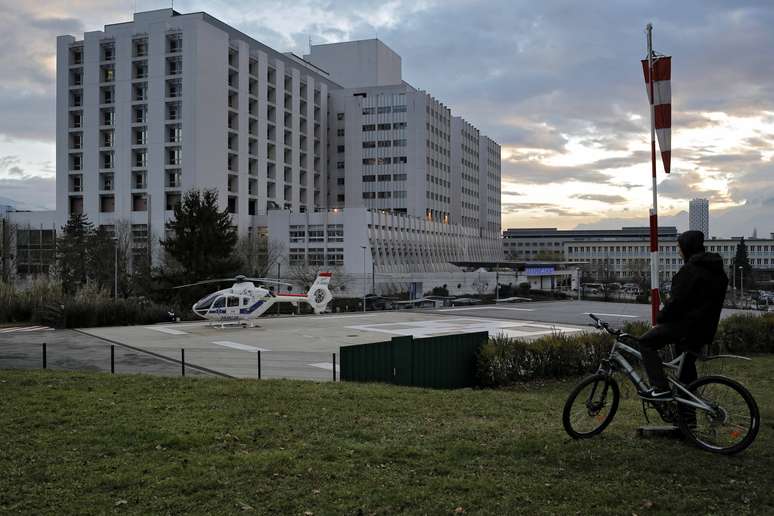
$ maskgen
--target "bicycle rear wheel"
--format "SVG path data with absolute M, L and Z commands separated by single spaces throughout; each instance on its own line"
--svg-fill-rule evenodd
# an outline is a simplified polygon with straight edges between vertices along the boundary
M 620 396 L 619 386 L 612 377 L 601 374 L 596 374 L 582 380 L 571 392 L 565 404 L 563 411 L 563 424 L 566 431 L 572 438 L 576 439 L 592 437 L 602 432 L 611 422 L 618 408 Z
M 687 387 L 694 395 L 711 407 L 712 412 L 698 408 L 694 409 L 682 404 L 679 408 L 679 426 L 683 433 L 700 448 L 714 453 L 725 454 L 739 453 L 748 447 L 756 438 L 760 424 L 759 410 L 754 398 L 746 388 L 734 380 L 721 376 L 708 376 L 697 379 Z

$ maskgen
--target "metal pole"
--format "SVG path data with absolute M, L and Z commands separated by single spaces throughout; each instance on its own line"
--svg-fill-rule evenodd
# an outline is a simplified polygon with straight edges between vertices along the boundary
M 47 368 L 47 352 L 46 343 L 42 343 L 42 368 L 45 369 Z
M 332 368 L 333 374 L 333 382 L 336 382 L 336 354 L 335 351 L 332 355 L 332 362 L 333 370 Z
M 111 374 L 115 374 L 114 357 L 114 345 L 111 344 L 110 349 L 110 370 Z
M 118 296 L 118 240 L 116 237 L 115 240 L 114 273 L 114 297 L 117 302 Z
M 181 348 L 181 376 L 185 376 L 185 353 L 184 348 Z
M 260 381 L 261 377 L 261 351 L 259 350 L 257 350 L 257 364 L 258 378 Z
M 652 41 L 652 24 L 648 23 L 646 27 L 647 37 L 648 67 L 648 86 L 650 106 L 651 157 L 652 183 L 652 207 L 650 211 L 650 243 L 651 265 L 651 308 L 652 324 L 655 325 L 660 304 L 659 288 L 658 239 L 657 191 L 655 125 L 654 86 L 654 75 Z
M 743 275 L 744 271 L 743 267 L 739 266 L 740 274 L 740 299 L 743 303 L 744 293 L 744 286 Z
M 367 279 L 365 255 L 366 246 L 361 246 L 363 253 L 363 312 L 366 312 L 366 301 Z
M 582 300 L 582 296 L 581 277 L 581 269 L 577 267 L 576 272 L 576 280 L 578 292 L 578 300 Z
M 281 263 L 278 262 L 277 265 L 278 270 L 277 275 L 277 279 L 278 283 L 280 281 L 281 267 Z M 277 306 L 277 315 L 280 315 L 280 304 L 278 301 Z M 276 290 L 279 291 L 280 286 L 277 284 Z

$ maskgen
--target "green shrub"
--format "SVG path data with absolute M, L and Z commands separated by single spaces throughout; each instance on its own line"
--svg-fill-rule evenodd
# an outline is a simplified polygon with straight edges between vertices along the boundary
M 741 314 L 733 315 L 721 321 L 710 351 L 712 353 L 774 353 L 774 314 L 767 313 L 762 315 L 752 314 Z
M 581 375 L 593 370 L 608 353 L 613 342 L 612 335 L 600 333 L 564 334 L 555 334 L 530 341 L 509 338 L 502 335 L 491 337 L 481 350 L 477 358 L 477 377 L 482 386 L 496 386 L 542 378 L 558 378 Z

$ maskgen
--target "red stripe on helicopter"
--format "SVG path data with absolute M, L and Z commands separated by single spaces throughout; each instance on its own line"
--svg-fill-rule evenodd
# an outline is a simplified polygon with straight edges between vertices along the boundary
M 332 275 L 332 273 L 328 272 L 322 272 L 317 276 L 322 277 L 331 277 Z

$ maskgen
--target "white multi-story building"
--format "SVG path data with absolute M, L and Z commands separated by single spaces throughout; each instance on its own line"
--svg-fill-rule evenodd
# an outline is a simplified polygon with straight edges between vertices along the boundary
M 500 258 L 500 147 L 469 123 L 455 116 L 442 102 L 402 81 L 401 58 L 378 39 L 314 46 L 304 58 L 274 50 L 203 12 L 184 14 L 168 9 L 136 13 L 131 22 L 106 25 L 103 31 L 85 32 L 83 40 L 60 35 L 57 46 L 57 217 L 61 224 L 73 213 L 86 213 L 95 224 L 111 227 L 123 220 L 131 223 L 139 241 L 151 234 L 161 237 L 176 204 L 189 189 L 215 189 L 241 235 L 265 234 L 288 245 L 287 263 L 334 264 L 350 268 L 341 239 L 369 248 L 368 264 L 389 273 L 412 267 L 427 271 L 448 270 L 450 260 L 496 259 Z M 321 261 L 318 231 L 309 226 L 324 225 L 323 244 L 331 243 L 331 260 L 325 250 Z M 337 220 L 357 212 L 349 223 L 316 221 L 329 218 L 332 210 L 340 211 Z
M 149 223 L 159 236 L 181 195 L 190 188 L 217 189 L 221 206 L 227 206 L 240 233 L 246 233 L 254 217 L 275 206 L 301 212 L 320 206 L 325 200 L 323 170 L 326 159 L 327 102 L 329 89 L 336 86 L 318 69 L 294 55 L 281 54 L 204 13 L 181 14 L 167 9 L 135 14 L 133 22 L 106 25 L 104 31 L 87 32 L 81 42 L 70 36 L 58 37 L 57 71 L 57 209 L 60 220 L 72 213 L 85 212 L 96 224 L 109 225 L 119 219 L 142 225 Z
M 689 229 L 701 231 L 704 235 L 705 239 L 709 239 L 709 203 L 708 199 L 696 198 L 689 201 Z

